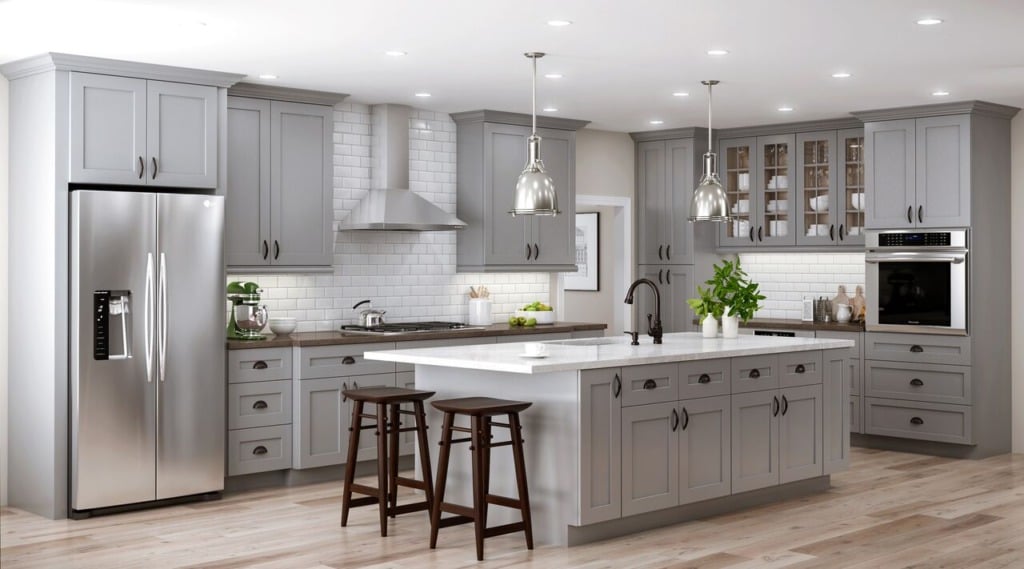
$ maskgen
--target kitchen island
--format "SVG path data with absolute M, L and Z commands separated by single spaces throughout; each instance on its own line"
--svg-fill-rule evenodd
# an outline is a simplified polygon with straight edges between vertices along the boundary
M 849 412 L 844 356 L 851 340 L 741 336 L 735 339 L 705 339 L 694 333 L 665 334 L 663 344 L 630 345 L 628 337 L 549 341 L 545 357 L 525 357 L 523 343 L 367 352 L 364 358 L 415 365 L 415 387 L 436 392 L 435 399 L 470 396 L 486 396 L 534 402 L 522 415 L 535 539 L 540 544 L 573 545 L 827 489 L 830 473 L 847 468 L 849 447 Z M 447 487 L 449 500 L 470 504 L 470 462 L 467 448 L 453 452 Z M 491 465 L 491 493 L 516 497 L 510 453 L 494 452 Z M 512 510 L 490 508 L 489 525 L 514 521 Z M 430 429 L 432 462 L 436 465 L 439 428 Z M 439 426 L 441 417 L 428 405 L 430 424 Z

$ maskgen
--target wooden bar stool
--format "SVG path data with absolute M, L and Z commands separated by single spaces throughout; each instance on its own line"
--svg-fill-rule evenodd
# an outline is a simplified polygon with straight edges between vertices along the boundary
M 474 522 L 477 559 L 483 560 L 483 538 L 524 531 L 528 550 L 533 550 L 532 527 L 519 412 L 529 408 L 533 403 L 482 397 L 470 397 L 455 399 L 433 401 L 432 405 L 444 414 L 440 445 L 441 449 L 438 464 L 438 474 L 431 519 L 430 549 L 436 548 L 438 528 Z M 444 501 L 451 444 L 471 442 L 473 504 L 472 508 Z M 490 454 L 491 447 L 512 446 L 519 499 L 489 494 Z M 520 509 L 522 521 L 488 528 L 486 524 L 488 504 Z M 509 428 L 510 440 L 493 444 L 491 431 L 494 426 Z M 470 428 L 454 426 L 455 415 L 470 416 Z M 456 439 L 452 438 L 453 431 L 469 433 L 471 437 Z M 507 423 L 494 422 L 491 418 L 497 415 L 507 415 Z M 441 520 L 441 512 L 457 514 Z
M 423 402 L 436 392 L 387 387 L 344 390 L 343 395 L 354 402 L 344 482 L 341 525 L 346 527 L 350 508 L 378 503 L 381 537 L 387 537 L 387 517 L 423 510 L 430 512 L 433 505 L 433 487 L 426 433 L 427 428 Z M 377 488 L 354 483 L 354 477 L 361 430 L 374 429 L 377 442 L 377 468 L 378 484 Z M 398 476 L 398 455 L 399 433 L 416 431 L 423 481 Z M 397 495 L 398 485 L 423 490 L 426 501 L 397 505 Z M 415 426 L 403 428 L 400 421 L 400 415 L 415 415 Z M 364 413 L 364 407 L 366 403 L 376 406 L 376 413 Z M 413 411 L 401 410 L 399 406 L 408 403 L 413 404 Z M 367 496 L 352 499 L 353 491 Z M 362 424 L 363 419 L 374 420 L 371 424 Z

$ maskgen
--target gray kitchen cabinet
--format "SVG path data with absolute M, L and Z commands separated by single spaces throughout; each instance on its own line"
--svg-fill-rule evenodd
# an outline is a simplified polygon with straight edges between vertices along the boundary
M 293 435 L 295 439 L 292 467 L 298 469 L 319 467 L 344 463 L 347 458 L 348 440 L 348 430 L 351 412 L 350 406 L 342 395 L 343 391 L 351 387 L 351 379 L 340 377 L 305 379 L 293 382 L 294 390 Z
M 622 407 L 677 401 L 678 397 L 678 365 L 673 363 L 630 366 L 622 369 L 621 376 Z
M 822 421 L 822 446 L 823 474 L 830 474 L 849 468 L 850 433 L 860 431 L 860 397 L 851 397 L 849 388 L 850 384 L 847 374 L 850 368 L 847 350 L 829 350 L 822 352 L 823 366 L 823 382 L 821 388 L 823 414 Z
M 515 185 L 527 159 L 527 140 L 530 135 L 529 116 L 489 111 L 452 114 L 457 126 L 457 216 L 469 225 L 457 235 L 457 272 L 530 271 L 575 271 L 575 131 L 585 125 L 585 121 L 539 118 L 538 134 L 541 138 L 541 157 L 548 173 L 554 180 L 560 214 L 555 216 L 510 216 Z
M 77 72 L 70 75 L 70 111 L 69 182 L 81 183 L 125 184 L 201 188 L 216 188 L 218 179 L 218 136 L 217 87 Z
M 843 205 L 840 199 L 837 184 L 837 143 L 835 130 L 822 132 L 802 133 L 796 135 L 796 167 L 794 171 L 796 188 L 796 244 L 801 245 L 832 245 L 840 242 L 840 221 L 843 217 Z M 775 208 L 766 207 L 770 210 L 777 209 L 778 201 Z
M 873 228 L 930 228 L 965 227 L 970 225 L 971 119 L 969 115 L 947 115 L 911 119 L 871 122 L 865 124 L 866 191 L 868 204 L 867 226 Z
M 354 376 L 346 378 L 349 389 L 358 389 L 396 386 L 396 373 L 391 373 Z M 377 458 L 377 442 L 372 430 L 366 430 L 361 433 L 357 455 L 357 461 L 371 460 Z M 347 436 L 349 427 L 353 426 L 351 418 L 353 405 L 351 401 L 345 398 L 346 414 L 343 423 L 343 433 Z M 364 412 L 373 413 L 378 412 L 369 404 L 364 404 Z
M 863 332 L 816 331 L 815 337 L 820 338 L 843 339 L 849 339 L 856 342 L 854 347 L 845 350 L 845 369 L 843 370 L 846 383 L 846 390 L 850 399 L 851 418 L 849 422 L 851 432 L 862 433 L 860 397 L 864 395 L 863 380 L 864 358 L 863 354 L 864 336 Z M 824 362 L 826 373 L 828 372 L 828 361 Z M 828 385 L 826 385 L 826 400 L 828 400 Z
M 639 239 L 638 252 L 640 264 L 693 264 L 693 226 L 689 221 L 691 196 L 696 182 L 696 145 L 693 138 L 686 139 L 645 141 L 637 143 L 637 192 L 639 217 L 638 222 Z
M 332 156 L 333 108 L 327 105 L 302 103 L 241 97 L 228 97 L 228 178 L 225 255 L 228 266 L 236 270 L 265 267 L 330 267 L 333 261 L 333 205 Z
M 779 393 L 781 404 L 778 425 L 779 478 L 782 484 L 822 475 L 823 471 L 823 442 L 821 437 L 823 422 L 822 384 L 781 389 Z
M 237 350 L 229 350 L 227 360 L 227 475 L 231 476 L 291 468 L 293 459 L 292 434 L 293 396 L 291 347 L 274 347 Z
M 680 332 L 696 330 L 696 326 L 693 322 L 696 316 L 685 300 L 695 296 L 694 281 L 694 265 L 639 265 L 638 270 L 639 276 L 650 280 L 658 285 L 661 298 L 661 314 L 664 332 Z M 648 287 L 641 287 L 636 290 L 638 309 L 638 329 L 642 334 L 648 330 L 647 315 L 654 313 L 654 295 Z
M 779 441 L 778 390 L 764 390 L 745 393 L 733 393 L 732 398 L 731 420 L 732 492 L 738 493 L 779 484 Z
M 678 504 L 679 496 L 679 444 L 676 432 L 679 419 L 676 401 L 622 408 L 622 515 L 627 516 L 656 510 Z
M 837 135 L 838 167 L 837 176 L 838 215 L 839 225 L 837 232 L 840 245 L 864 245 L 865 241 L 864 234 L 866 211 L 865 172 L 864 159 L 865 152 L 864 145 L 865 136 L 863 128 L 838 130 Z
M 722 224 L 719 231 L 719 246 L 731 246 L 750 247 L 756 244 L 755 234 L 757 221 L 756 217 L 758 193 L 754 191 L 756 166 L 756 137 L 721 140 L 719 146 L 721 180 L 727 195 L 731 211 L 732 221 Z
M 621 371 L 617 368 L 581 371 L 579 385 L 580 423 L 578 431 L 583 439 L 579 441 L 580 457 L 580 523 L 585 525 L 619 518 L 622 514 L 622 442 Z
M 721 225 L 719 232 L 719 245 L 724 247 L 783 246 L 796 244 L 796 182 L 794 178 L 797 172 L 793 159 L 796 145 L 795 134 L 780 134 L 720 141 L 720 151 L 724 159 L 725 188 L 734 220 Z
M 731 466 L 732 458 L 729 451 L 731 443 L 731 400 L 729 395 L 718 396 L 680 401 L 679 413 L 681 423 L 678 430 L 679 448 L 679 504 L 686 504 L 731 494 Z

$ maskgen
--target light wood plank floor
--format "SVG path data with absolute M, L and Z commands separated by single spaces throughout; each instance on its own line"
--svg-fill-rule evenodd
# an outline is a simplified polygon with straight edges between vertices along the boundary
M 486 540 L 486 561 L 476 563 L 471 525 L 442 529 L 437 550 L 428 550 L 428 525 L 425 513 L 408 514 L 391 521 L 388 538 L 379 537 L 375 506 L 353 509 L 348 528 L 339 528 L 340 482 L 234 494 L 216 502 L 171 507 L 77 521 L 44 519 L 12 508 L 0 509 L 0 565 L 5 569 L 53 567 L 100 568 L 338 568 L 517 567 L 598 569 L 827 567 L 832 568 L 960 567 L 967 568 L 1024 567 L 1024 455 L 1005 455 L 979 461 L 962 461 L 893 452 L 853 449 L 853 469 L 832 477 L 833 489 L 823 494 L 570 549 L 544 548 L 528 552 L 519 533 Z

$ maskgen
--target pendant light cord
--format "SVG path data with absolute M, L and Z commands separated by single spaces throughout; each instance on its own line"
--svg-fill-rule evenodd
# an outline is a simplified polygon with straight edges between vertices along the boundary
M 708 152 L 712 152 L 712 85 L 709 81 L 708 88 L 709 93 L 708 108 Z
M 536 110 L 536 81 L 537 55 L 531 55 L 533 72 L 532 87 L 532 135 L 536 136 L 537 127 Z

